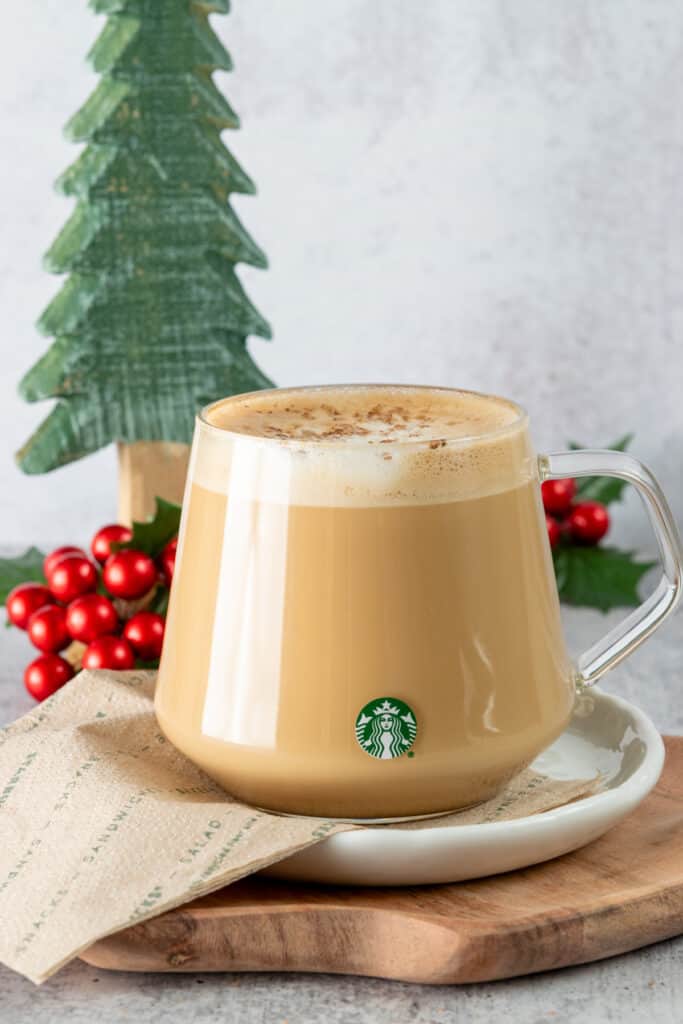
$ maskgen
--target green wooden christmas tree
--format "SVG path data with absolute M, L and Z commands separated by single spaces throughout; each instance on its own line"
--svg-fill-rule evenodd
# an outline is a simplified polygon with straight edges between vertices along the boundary
M 88 144 L 78 159 L 59 179 L 58 188 L 78 201 L 75 210 L 45 257 L 48 270 L 69 276 L 38 322 L 41 330 L 55 341 L 19 384 L 22 396 L 29 401 L 57 398 L 56 405 L 16 456 L 26 473 L 44 473 L 117 441 L 127 482 L 151 475 L 142 504 L 148 505 L 155 489 L 177 498 L 178 457 L 182 466 L 198 407 L 221 396 L 267 386 L 270 382 L 252 360 L 245 343 L 250 334 L 270 337 L 270 328 L 247 296 L 234 270 L 238 262 L 265 268 L 267 260 L 230 207 L 230 193 L 254 193 L 254 184 L 221 142 L 221 130 L 239 127 L 237 116 L 211 80 L 214 69 L 230 70 L 232 60 L 207 21 L 210 12 L 228 13 L 229 0 L 89 0 L 92 9 L 109 17 L 89 56 L 102 82 L 66 127 L 68 138 Z M 128 501 L 125 515 L 148 510 Z

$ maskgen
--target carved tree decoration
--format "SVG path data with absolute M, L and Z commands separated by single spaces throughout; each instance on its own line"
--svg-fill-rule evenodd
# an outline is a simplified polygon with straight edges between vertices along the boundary
M 271 329 L 246 295 L 234 269 L 239 262 L 265 268 L 266 258 L 239 221 L 229 202 L 231 193 L 255 193 L 254 185 L 221 141 L 221 130 L 240 126 L 237 116 L 211 80 L 214 69 L 230 70 L 232 61 L 207 20 L 211 12 L 228 13 L 228 0 L 90 0 L 92 9 L 109 17 L 89 56 L 102 81 L 67 127 L 67 136 L 88 146 L 58 181 L 58 188 L 77 199 L 76 208 L 46 256 L 47 270 L 70 276 L 41 317 L 38 327 L 55 341 L 19 384 L 22 396 L 29 401 L 57 398 L 55 407 L 16 456 L 27 473 L 43 473 L 80 458 L 114 441 L 119 443 L 123 516 L 147 514 L 155 493 L 178 500 L 195 413 L 204 403 L 226 395 L 260 388 L 271 384 L 249 355 L 245 341 L 251 333 L 269 338 Z

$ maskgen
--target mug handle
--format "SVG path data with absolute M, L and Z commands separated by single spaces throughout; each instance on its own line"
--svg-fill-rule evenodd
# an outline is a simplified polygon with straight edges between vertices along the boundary
M 617 626 L 580 656 L 577 663 L 579 685 L 591 686 L 605 673 L 626 657 L 655 630 L 674 609 L 681 595 L 682 579 L 682 554 L 680 537 L 670 508 L 658 484 L 647 467 L 628 454 L 619 451 L 579 449 L 574 451 L 552 453 L 539 456 L 539 469 L 541 481 L 548 479 L 590 476 L 603 476 L 614 477 L 634 485 L 643 501 L 656 537 L 663 574 L 654 592 Z

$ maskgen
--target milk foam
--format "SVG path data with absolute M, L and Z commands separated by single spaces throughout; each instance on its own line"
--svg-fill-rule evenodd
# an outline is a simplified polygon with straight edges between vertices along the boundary
M 413 441 L 435 441 L 488 434 L 513 423 L 519 416 L 519 409 L 504 400 L 463 391 L 432 388 L 414 388 L 395 386 L 344 386 L 262 391 L 216 403 L 207 412 L 207 420 L 214 425 L 233 432 L 283 441 L 322 442 L 359 445 Z
M 353 507 L 426 504 L 472 498 L 519 487 L 536 475 L 536 467 L 526 430 L 526 417 L 516 405 L 500 398 L 449 389 L 351 385 L 345 386 L 263 391 L 218 402 L 207 409 L 195 435 L 189 478 L 206 489 L 240 499 L 302 505 Z

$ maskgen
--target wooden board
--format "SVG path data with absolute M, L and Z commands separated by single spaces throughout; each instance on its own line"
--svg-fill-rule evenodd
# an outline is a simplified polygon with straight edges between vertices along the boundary
M 601 959 L 683 933 L 683 738 L 666 738 L 667 756 L 663 775 L 655 791 L 625 822 L 582 850 L 532 868 L 472 882 L 407 889 L 372 889 L 294 885 L 260 878 L 249 879 L 98 942 L 82 958 L 101 968 L 134 971 L 300 971 L 354 974 L 425 983 L 461 983 L 505 978 Z

